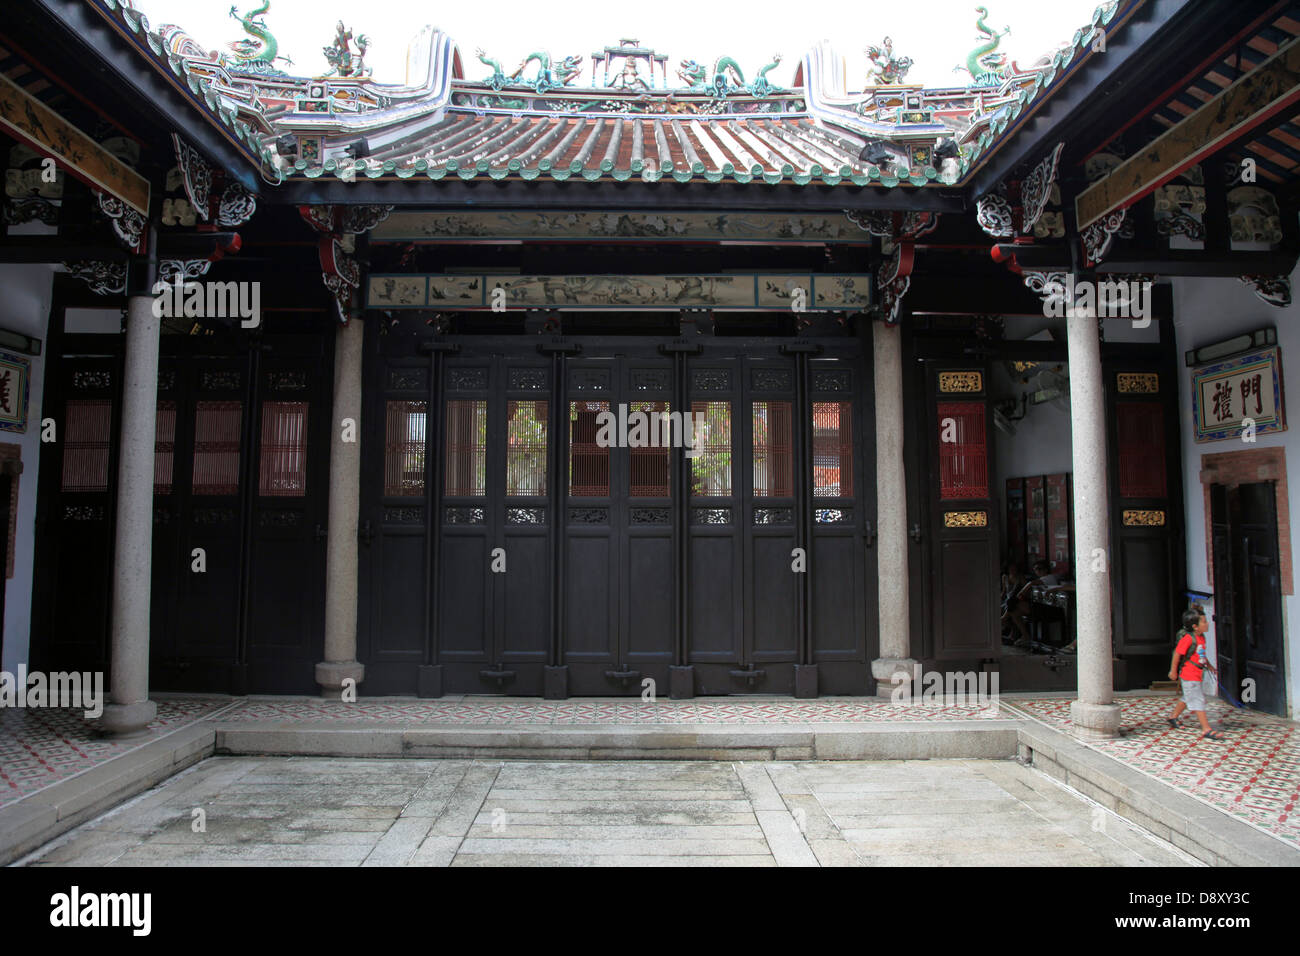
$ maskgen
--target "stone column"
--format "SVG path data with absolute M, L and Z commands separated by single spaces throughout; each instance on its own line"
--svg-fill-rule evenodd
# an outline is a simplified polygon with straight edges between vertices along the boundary
M 916 662 L 910 658 L 910 626 L 906 487 L 903 454 L 903 399 L 901 333 L 899 327 L 873 321 L 874 385 L 875 389 L 878 583 L 879 658 L 872 661 L 872 675 L 878 683 L 877 696 L 888 697 L 897 686 L 890 680 L 895 673 L 903 672 L 911 683 Z
M 123 391 L 120 431 L 113 579 L 110 687 L 109 699 L 97 727 L 113 734 L 129 736 L 142 735 L 156 715 L 156 704 L 148 699 L 154 481 L 157 393 L 161 321 L 153 309 L 154 297 L 134 294 L 128 301 Z
M 358 535 L 363 337 L 363 325 L 359 317 L 337 327 L 334 365 L 334 387 L 328 509 L 324 660 L 316 665 L 316 680 L 322 689 L 322 696 L 337 699 L 342 695 L 344 679 L 352 678 L 358 685 L 364 677 L 364 668 L 356 659 L 358 573 Z M 354 440 L 345 442 L 343 423 L 347 418 L 354 423 L 349 436 Z
M 1067 311 L 1072 441 L 1077 623 L 1077 664 L 1078 698 L 1070 706 L 1075 733 L 1082 738 L 1117 737 L 1120 717 L 1119 706 L 1113 702 L 1109 528 L 1109 502 L 1107 478 L 1107 437 L 1098 320 L 1094 315 L 1071 315 Z

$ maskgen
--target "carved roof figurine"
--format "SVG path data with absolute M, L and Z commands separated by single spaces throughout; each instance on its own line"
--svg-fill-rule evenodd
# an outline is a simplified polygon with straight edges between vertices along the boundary
M 251 39 L 242 39 L 228 44 L 233 53 L 221 55 L 221 65 L 240 72 L 282 74 L 274 65 L 277 60 L 282 60 L 288 65 L 293 65 L 291 59 L 278 55 L 278 43 L 267 27 L 261 16 L 269 11 L 271 4 L 270 0 L 263 0 L 262 5 L 241 16 L 234 5 L 230 8 L 229 15 L 240 22 Z
M 868 84 L 879 86 L 901 84 L 914 62 L 910 57 L 894 57 L 891 37 L 884 37 L 883 46 L 871 46 L 866 49 L 866 54 L 873 64 L 868 75 Z
M 354 38 L 357 51 L 355 58 L 352 52 L 353 34 L 340 20 L 337 24 L 335 41 L 331 46 L 323 48 L 323 54 L 332 67 L 326 76 L 355 77 L 365 77 L 371 75 L 371 69 L 363 64 L 369 41 L 367 36 L 363 35 Z
M 1001 37 L 1010 33 L 1010 27 L 1004 28 L 1001 33 L 996 32 L 985 23 L 990 13 L 986 7 L 980 6 L 976 8 L 977 18 L 976 27 L 980 35 L 976 37 L 980 44 L 968 54 L 965 67 L 972 79 L 974 86 L 998 86 L 1004 77 L 1007 60 L 1006 55 L 995 52 L 1000 44 Z M 957 67 L 954 71 L 959 71 L 962 67 Z

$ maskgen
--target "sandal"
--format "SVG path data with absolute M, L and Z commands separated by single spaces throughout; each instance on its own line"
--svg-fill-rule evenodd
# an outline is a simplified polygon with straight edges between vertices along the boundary
M 1202 735 L 1206 739 L 1217 741 L 1220 741 L 1224 739 L 1223 733 L 1213 730 Z
M 1183 725 L 1179 719 L 1175 718 L 1167 718 L 1168 722 L 1171 729 L 1181 729 Z

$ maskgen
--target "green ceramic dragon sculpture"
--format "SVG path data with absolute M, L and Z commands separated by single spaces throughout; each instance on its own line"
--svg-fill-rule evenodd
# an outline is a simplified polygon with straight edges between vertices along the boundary
M 767 74 L 781 63 L 782 58 L 780 53 L 776 53 L 770 62 L 761 68 L 753 81 L 747 85 L 746 89 L 755 97 L 763 96 L 771 92 L 774 88 L 767 79 Z
M 745 88 L 744 74 L 736 60 L 728 56 L 722 56 L 716 60 L 711 73 L 701 64 L 691 59 L 683 60 L 677 74 L 692 91 L 711 92 L 717 96 L 725 96 L 731 92 Z
M 975 9 L 978 16 L 976 26 L 981 35 L 978 39 L 983 42 L 967 55 L 966 69 L 970 74 L 976 86 L 996 85 L 1002 78 L 1001 68 L 1005 65 L 1006 55 L 994 53 L 1000 44 L 1000 38 L 1010 33 L 1009 26 L 998 34 L 985 23 L 990 13 L 986 7 L 980 6 Z
M 222 54 L 222 65 L 248 72 L 279 72 L 273 65 L 279 59 L 292 66 L 292 60 L 278 55 L 278 43 L 261 17 L 270 10 L 271 0 L 262 0 L 262 5 L 244 15 L 240 15 L 235 6 L 230 7 L 229 15 L 240 22 L 251 39 L 242 39 L 228 44 L 233 54 Z
M 774 54 L 772 60 L 760 69 L 753 82 L 746 84 L 743 71 L 736 60 L 728 56 L 718 57 L 711 72 L 703 65 L 692 59 L 683 60 L 677 74 L 687 85 L 690 90 L 697 92 L 708 92 L 718 97 L 724 97 L 734 92 L 745 91 L 756 97 L 768 95 L 774 88 L 767 78 L 767 74 L 781 63 L 781 54 Z
M 538 94 L 544 94 L 552 89 L 569 85 L 580 75 L 582 68 L 581 56 L 567 56 L 553 68 L 550 53 L 540 51 L 531 53 L 522 61 L 518 69 L 507 78 L 512 81 L 518 81 L 529 62 L 538 61 L 538 71 L 531 84 Z M 490 67 L 494 63 L 484 60 Z
M 494 58 L 488 57 L 482 48 L 476 48 L 477 59 L 492 69 L 493 74 L 484 81 L 494 89 L 498 91 L 502 89 L 508 80 L 499 61 Z

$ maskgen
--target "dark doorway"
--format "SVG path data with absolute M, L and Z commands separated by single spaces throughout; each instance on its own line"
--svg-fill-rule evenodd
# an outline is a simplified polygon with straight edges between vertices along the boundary
M 1281 599 L 1275 484 L 1268 481 L 1231 486 L 1216 484 L 1210 486 L 1215 592 L 1214 621 L 1221 681 L 1226 688 L 1247 706 L 1281 716 L 1286 696 L 1282 638 Z

